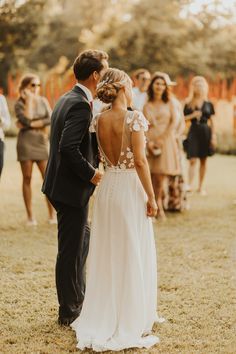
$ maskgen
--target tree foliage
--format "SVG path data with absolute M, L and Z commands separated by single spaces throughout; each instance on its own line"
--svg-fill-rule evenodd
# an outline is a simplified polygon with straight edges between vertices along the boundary
M 219 74 L 226 77 L 233 77 L 236 71 L 236 25 L 230 13 L 223 11 L 219 4 L 219 0 L 213 0 L 198 13 L 194 15 L 187 10 L 191 0 L 99 0 L 27 0 L 19 5 L 17 1 L 10 0 L 0 2 L 0 87 L 6 83 L 6 74 L 21 69 L 29 68 L 37 70 L 48 70 L 55 66 L 61 56 L 66 56 L 70 63 L 80 50 L 87 48 L 97 48 L 105 50 L 109 53 L 111 65 L 130 71 L 138 67 L 148 67 L 151 71 L 160 70 L 168 72 L 173 76 L 180 75 L 186 76 L 193 73 L 201 74 L 214 77 Z

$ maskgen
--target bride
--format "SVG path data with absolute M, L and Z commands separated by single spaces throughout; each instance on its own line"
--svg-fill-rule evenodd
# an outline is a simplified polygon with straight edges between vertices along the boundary
M 93 120 L 90 130 L 96 133 L 100 151 L 105 163 L 105 174 L 96 192 L 92 222 L 89 253 L 87 263 L 87 274 L 85 298 L 80 316 L 71 325 L 76 332 L 78 349 L 91 348 L 97 352 L 109 350 L 117 351 L 132 347 L 143 348 L 149 348 L 159 341 L 158 337 L 151 334 L 152 326 L 157 319 L 156 306 L 157 293 L 156 252 L 151 218 L 157 214 L 157 208 L 148 165 L 145 154 L 145 132 L 148 128 L 148 122 L 140 111 L 127 111 L 132 99 L 132 82 L 126 73 L 117 69 L 108 69 L 103 76 L 97 90 L 97 96 L 102 102 L 111 104 L 111 109 L 97 115 Z

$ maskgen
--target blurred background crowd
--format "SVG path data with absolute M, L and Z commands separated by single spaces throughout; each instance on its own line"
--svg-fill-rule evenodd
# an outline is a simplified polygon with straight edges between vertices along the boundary
M 23 179 L 23 194 L 29 225 L 36 225 L 32 208 L 31 186 L 32 166 L 35 161 L 43 178 L 48 156 L 48 140 L 51 110 L 60 96 L 75 84 L 71 66 L 74 58 L 82 49 L 93 48 L 104 49 L 110 56 L 110 66 L 126 70 L 133 80 L 133 108 L 142 111 L 150 123 L 150 127 L 147 137 L 147 153 L 154 187 L 159 208 L 159 218 L 166 219 L 165 210 L 180 211 L 188 209 L 188 197 L 194 190 L 193 182 L 199 160 L 199 179 L 197 190 L 202 196 L 207 195 L 204 186 L 207 158 L 216 152 L 236 154 L 236 19 L 235 15 L 236 3 L 232 0 L 225 1 L 211 0 L 148 0 L 144 1 L 134 0 L 39 0 L 0 0 L 0 169 L 3 169 L 4 143 L 4 135 L 17 137 L 17 159 L 20 163 Z M 47 202 L 50 223 L 55 223 L 55 217 L 52 206 Z M 104 108 L 96 101 L 94 107 L 95 113 Z M 185 156 L 189 161 L 187 166 Z

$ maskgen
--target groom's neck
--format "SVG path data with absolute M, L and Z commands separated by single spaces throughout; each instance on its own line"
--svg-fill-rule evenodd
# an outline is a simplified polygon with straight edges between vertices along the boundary
M 94 87 L 94 83 L 90 82 L 92 81 L 88 79 L 89 80 L 83 80 L 85 81 L 79 80 L 78 79 L 78 83 L 84 86 L 90 90 L 92 94 L 93 97 L 95 97 L 96 89 L 96 87 Z

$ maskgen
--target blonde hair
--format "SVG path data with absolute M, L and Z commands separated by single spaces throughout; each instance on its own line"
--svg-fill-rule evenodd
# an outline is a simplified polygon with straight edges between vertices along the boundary
M 191 80 L 190 85 L 189 94 L 186 100 L 186 103 L 190 105 L 190 107 L 193 100 L 195 97 L 195 86 L 199 81 L 203 83 L 204 85 L 204 89 L 202 93 L 202 96 L 203 100 L 208 100 L 208 96 L 209 86 L 207 80 L 202 76 L 196 76 Z
M 117 97 L 120 90 L 120 89 L 124 88 L 129 82 L 131 85 L 131 80 L 127 74 L 123 71 L 115 68 L 108 68 L 101 78 L 100 82 L 97 87 L 97 97 L 103 102 L 108 104 L 113 102 Z

